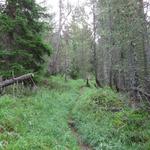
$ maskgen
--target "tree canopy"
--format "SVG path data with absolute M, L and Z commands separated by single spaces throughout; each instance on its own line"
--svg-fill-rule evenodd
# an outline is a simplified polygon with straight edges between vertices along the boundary
M 22 1 L 14 0 L 6 0 L 5 4 L 1 7 L 0 12 L 0 25 L 1 23 L 0 30 L 0 75 L 4 77 L 7 77 L 12 76 L 12 73 L 16 75 L 22 74 L 28 72 L 35 72 L 39 71 L 40 68 L 41 70 L 41 64 L 44 62 L 43 55 L 47 54 L 50 55 L 50 46 L 49 46 L 43 42 L 45 41 L 42 39 L 42 34 L 43 30 L 45 30 L 47 26 L 46 20 L 50 16 L 46 13 L 44 8 L 43 8 L 34 1 L 36 0 L 20 0 Z

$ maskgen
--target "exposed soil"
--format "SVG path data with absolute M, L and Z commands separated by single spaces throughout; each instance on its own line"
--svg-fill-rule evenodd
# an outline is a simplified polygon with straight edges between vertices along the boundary
M 92 149 L 89 145 L 84 143 L 81 138 L 78 132 L 77 133 L 77 129 L 75 127 L 75 122 L 71 119 L 69 119 L 68 124 L 72 132 L 72 133 L 76 138 L 79 146 L 81 150 L 92 150 Z

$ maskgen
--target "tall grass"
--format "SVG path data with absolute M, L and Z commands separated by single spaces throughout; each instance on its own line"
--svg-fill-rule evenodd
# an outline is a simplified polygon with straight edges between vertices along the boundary
M 71 150 L 77 150 L 79 149 L 76 138 L 72 135 L 71 131 L 68 126 L 68 119 L 69 113 L 75 102 L 77 98 L 78 94 L 77 90 L 75 90 L 68 88 L 65 82 L 59 82 L 59 78 L 52 78 L 53 82 L 49 81 L 49 84 L 52 85 L 52 88 L 44 87 L 40 87 L 36 93 L 26 96 L 22 97 L 18 97 L 12 98 L 11 94 L 0 97 L 0 149 L 15 150 L 32 150 L 30 149 L 39 150 Z M 76 84 L 75 82 L 70 84 Z
M 80 150 L 76 138 L 73 134 L 68 126 L 68 121 L 70 117 L 75 120 L 75 126 L 79 134 L 84 142 L 92 146 L 94 150 L 150 150 L 150 128 L 149 113 L 144 110 L 140 109 L 133 110 L 126 105 L 126 102 L 122 96 L 109 88 L 97 89 L 91 84 L 91 88 L 85 87 L 85 82 L 82 80 L 68 80 L 67 82 L 61 77 L 51 77 L 46 79 L 42 78 L 36 91 L 32 92 L 30 88 L 21 87 L 12 87 L 7 89 L 6 94 L 0 97 L 0 149 L 13 150 Z
M 147 112 L 140 109 L 134 110 L 128 107 L 117 93 L 113 91 L 109 88 L 104 88 L 97 90 L 89 89 L 84 91 L 77 102 L 72 112 L 73 118 L 76 123 L 76 127 L 81 136 L 82 136 L 83 140 L 92 146 L 94 150 L 150 150 L 150 126 L 149 115 Z

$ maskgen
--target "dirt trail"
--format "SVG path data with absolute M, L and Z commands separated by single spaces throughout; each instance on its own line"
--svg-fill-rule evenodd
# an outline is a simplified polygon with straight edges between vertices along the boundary
M 81 150 L 92 150 L 92 148 L 88 145 L 84 143 L 83 142 L 79 134 L 78 133 L 76 128 L 75 127 L 75 122 L 71 119 L 69 119 L 68 124 L 72 132 L 72 133 L 76 138 L 79 146 Z
M 78 132 L 76 128 L 75 127 L 75 123 L 71 117 L 70 115 L 70 118 L 68 120 L 68 125 L 70 128 L 72 132 L 72 133 L 76 138 L 80 149 L 83 150 L 92 150 L 92 148 L 87 144 L 85 144 L 81 138 L 81 137 Z M 80 88 L 80 92 L 79 96 L 81 96 L 83 93 L 85 88 L 88 88 L 85 86 L 81 86 Z

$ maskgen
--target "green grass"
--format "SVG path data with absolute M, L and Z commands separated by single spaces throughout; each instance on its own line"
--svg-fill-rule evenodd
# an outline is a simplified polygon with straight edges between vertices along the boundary
M 68 119 L 69 113 L 75 102 L 78 96 L 78 89 L 81 83 L 80 82 L 74 83 L 73 81 L 69 81 L 73 83 L 66 83 L 61 81 L 61 84 L 59 78 L 52 78 L 49 82 L 50 85 L 54 84 L 52 88 L 44 87 L 40 87 L 37 92 L 30 96 L 26 96 L 22 98 L 13 98 L 9 95 L 2 96 L 0 99 L 0 149 L 15 150 L 32 150 L 30 149 L 39 150 L 77 150 L 79 149 L 77 141 L 68 126 Z M 72 88 L 68 88 L 69 84 L 73 85 L 76 90 Z M 50 81 L 53 80 L 53 83 Z
M 76 123 L 76 127 L 82 138 L 86 143 L 91 145 L 94 150 L 150 150 L 150 123 L 149 119 L 150 115 L 145 111 L 141 109 L 135 110 L 128 107 L 124 102 L 125 102 L 122 97 L 113 91 L 109 88 L 105 88 L 97 90 L 90 89 L 86 89 L 82 94 L 76 104 L 72 112 L 73 118 Z
M 71 117 L 75 122 L 75 127 L 85 143 L 91 145 L 94 150 L 150 150 L 150 117 L 149 113 L 142 109 L 133 110 L 126 105 L 127 101 L 119 94 L 118 94 L 107 87 L 102 89 L 96 89 L 92 83 L 91 88 L 85 87 L 85 81 L 81 80 L 70 80 L 66 83 L 62 77 L 51 77 L 48 79 L 41 79 L 39 88 L 35 92 L 30 92 L 30 89 L 14 87 L 12 87 L 6 90 L 6 94 L 0 97 L 0 149 L 5 150 L 80 150 L 76 137 L 73 134 L 68 126 L 68 121 Z

